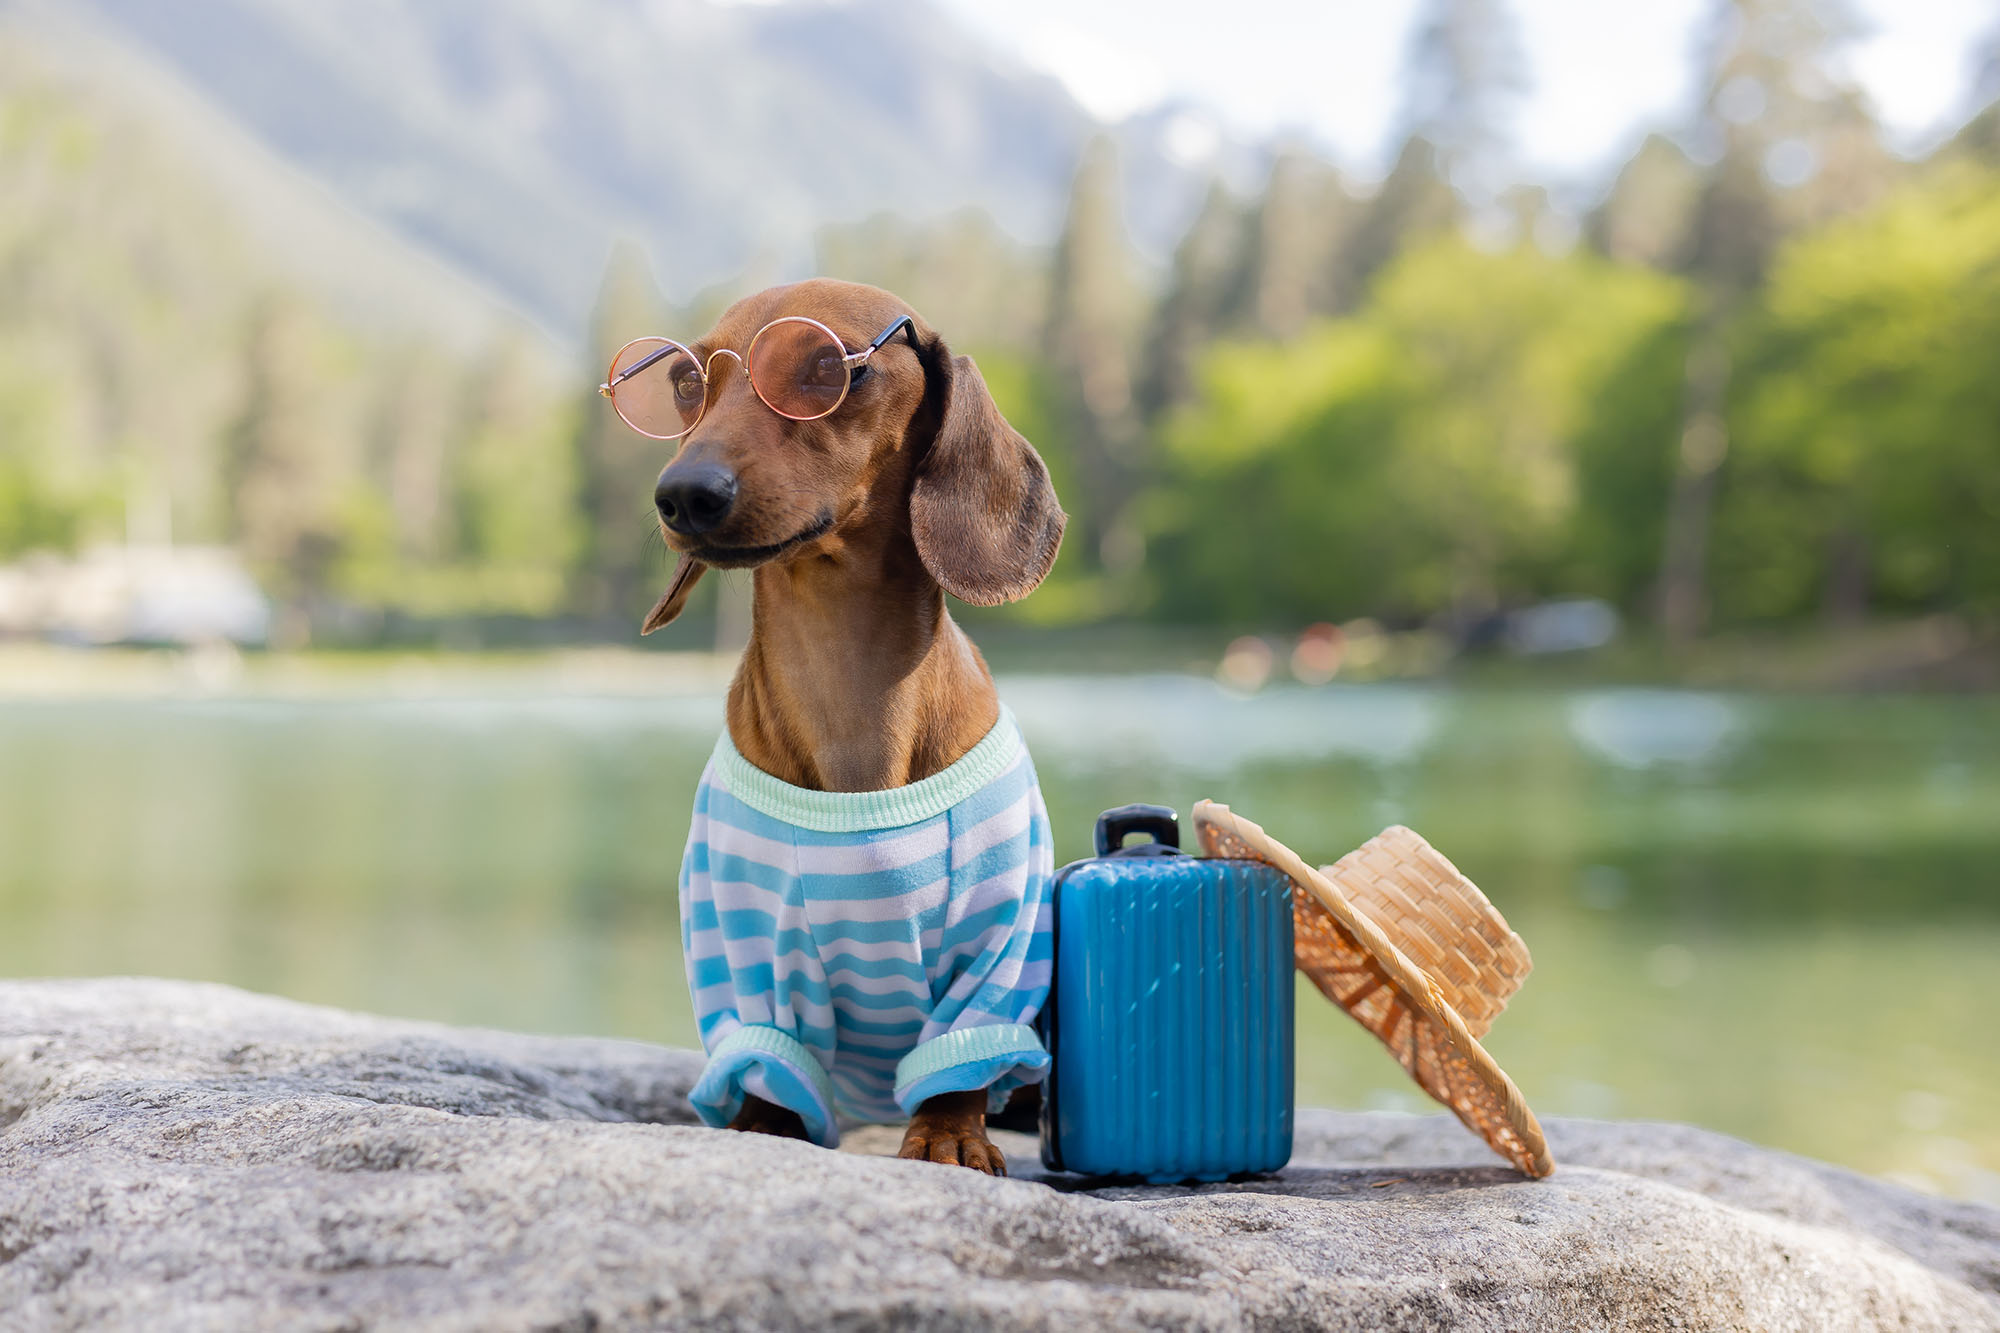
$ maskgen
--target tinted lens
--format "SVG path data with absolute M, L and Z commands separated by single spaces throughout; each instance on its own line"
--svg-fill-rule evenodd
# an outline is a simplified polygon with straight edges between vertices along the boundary
M 671 439 L 687 432 L 702 414 L 705 384 L 701 368 L 691 353 L 676 343 L 660 338 L 642 338 L 627 344 L 614 356 L 609 375 L 612 402 L 620 417 L 636 430 L 653 438 Z
M 749 359 L 751 384 L 766 404 L 782 415 L 801 421 L 824 416 L 838 407 L 850 383 L 844 360 L 847 351 L 828 329 L 805 319 L 782 319 L 766 327 L 751 344 Z

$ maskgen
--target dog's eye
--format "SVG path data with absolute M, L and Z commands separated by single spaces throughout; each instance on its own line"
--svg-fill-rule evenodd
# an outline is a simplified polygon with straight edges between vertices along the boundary
M 842 357 L 836 353 L 828 351 L 815 356 L 807 368 L 803 383 L 818 387 L 836 387 L 841 381 Z
M 690 367 L 675 376 L 673 383 L 673 388 L 676 399 L 683 406 L 690 405 L 700 400 L 702 393 L 702 378 L 698 371 Z

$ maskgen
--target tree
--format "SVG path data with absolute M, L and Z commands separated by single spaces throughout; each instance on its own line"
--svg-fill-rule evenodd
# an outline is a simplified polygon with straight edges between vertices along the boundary
M 1194 221 L 1177 245 L 1168 284 L 1151 320 L 1135 391 L 1138 409 L 1149 423 L 1191 396 L 1200 350 L 1223 329 L 1245 250 L 1245 218 L 1242 206 L 1220 182 L 1213 182 Z
M 1683 296 L 1678 280 L 1577 252 L 1558 259 L 1528 245 L 1490 254 L 1455 236 L 1411 250 L 1384 272 L 1366 306 L 1349 318 L 1321 323 L 1292 345 L 1220 344 L 1203 359 L 1202 395 L 1169 422 L 1160 482 L 1148 499 L 1163 617 L 1179 617 L 1190 607 L 1235 623 L 1273 625 L 1365 614 L 1478 615 L 1508 601 L 1574 589 L 1582 448 L 1609 384 L 1681 319 Z M 1255 516 L 1253 521 L 1215 523 L 1215 513 Z
M 1778 249 L 1766 287 L 1738 342 L 1744 383 L 1731 412 L 1736 444 L 1729 487 L 1719 500 L 1716 528 L 1718 610 L 1738 620 L 1802 615 L 1817 604 L 1830 620 L 1852 620 L 1873 603 L 1916 612 L 1956 606 L 1990 614 L 2000 608 L 2000 385 L 1991 373 L 1991 349 L 2000 343 L 2000 173 L 1951 162 L 1868 213 L 1789 240 Z
M 663 332 L 666 308 L 644 256 L 635 244 L 623 241 L 613 249 L 601 283 L 591 323 L 591 366 L 578 409 L 576 444 L 578 510 L 583 524 L 574 601 L 578 608 L 592 617 L 612 619 L 643 614 L 641 577 L 650 543 L 655 541 L 651 496 L 654 480 L 673 452 L 674 445 L 648 438 L 629 428 L 595 389 L 617 348 L 636 337 Z
M 1358 207 L 1333 167 L 1303 152 L 1287 151 L 1275 157 L 1266 188 L 1252 218 L 1230 321 L 1236 331 L 1282 340 L 1298 336 L 1310 318 L 1335 312 L 1342 304 L 1336 265 L 1342 246 L 1357 221 Z
M 1406 248 L 1458 229 L 1465 217 L 1464 204 L 1440 171 L 1436 150 L 1425 138 L 1413 137 L 1405 141 L 1389 174 L 1362 210 L 1351 237 L 1334 258 L 1336 302 L 1342 310 L 1356 308 L 1365 300 L 1374 276 Z
M 1650 133 L 1632 158 L 1623 165 L 1602 203 L 1589 214 L 1584 227 L 1586 241 L 1601 253 L 1616 261 L 1679 271 L 1688 262 L 1694 211 L 1702 188 L 1702 172 L 1682 148 L 1668 136 Z
M 570 425 L 556 395 L 541 383 L 523 331 L 513 330 L 499 338 L 467 381 L 463 413 L 464 433 L 454 452 L 453 496 L 461 558 L 476 572 L 470 601 L 477 609 L 544 616 L 558 610 L 578 544 L 580 516 L 568 499 L 576 493 L 575 456 L 564 444 Z
M 1716 157 L 1695 206 L 1686 268 L 1699 290 L 1699 314 L 1685 370 L 1681 440 L 1666 524 L 1657 608 L 1661 626 L 1672 643 L 1683 644 L 1699 632 L 1706 618 L 1706 564 L 1710 518 L 1729 445 L 1725 404 L 1731 378 L 1730 330 L 1747 297 L 1761 280 L 1770 255 L 1786 231 L 1862 205 L 1883 181 L 1870 167 L 1868 144 L 1881 153 L 1859 92 L 1840 78 L 1833 57 L 1856 29 L 1839 0 L 1714 0 L 1704 51 L 1704 89 L 1695 139 Z
M 879 286 L 900 295 L 956 347 L 1028 349 L 1038 342 L 1046 316 L 1048 272 L 1042 258 L 1008 237 L 985 213 L 968 208 L 931 224 L 913 224 L 883 213 L 855 225 L 824 227 L 817 238 L 818 273 Z
M 340 544 L 338 507 L 353 466 L 344 456 L 342 424 L 330 410 L 328 387 L 340 378 L 335 349 L 307 309 L 291 297 L 269 297 L 251 318 L 245 349 L 245 389 L 242 408 L 227 436 L 225 475 L 234 538 L 241 551 L 260 567 L 289 613 L 281 618 L 280 637 L 303 643 L 313 604 L 321 600 Z
M 445 387 L 453 381 L 454 368 L 426 341 L 398 348 L 387 373 L 374 425 L 371 453 L 371 478 L 387 498 L 397 555 L 404 560 L 424 562 L 440 560 L 455 547 L 456 534 L 450 496 L 454 399 Z
M 1043 346 L 1060 443 L 1072 456 L 1079 493 L 1069 505 L 1073 514 L 1070 542 L 1086 559 L 1112 571 L 1131 571 L 1142 557 L 1137 531 L 1123 520 L 1142 458 L 1143 440 L 1135 408 L 1131 356 L 1141 309 L 1125 232 L 1116 152 L 1102 135 L 1086 145 L 1073 182 L 1066 220 L 1054 254 L 1048 321 Z
M 1335 313 L 1342 306 L 1338 263 L 1341 248 L 1362 210 L 1332 166 L 1302 151 L 1289 150 L 1275 156 L 1264 193 L 1248 211 L 1219 182 L 1212 185 L 1202 207 L 1177 248 L 1169 280 L 1149 328 L 1135 392 L 1142 417 L 1149 423 L 1190 396 L 1198 349 L 1222 334 L 1285 340 L 1299 336 L 1311 319 Z
M 1513 114 L 1529 85 L 1525 59 L 1514 19 L 1502 0 L 1428 0 L 1416 21 L 1405 65 L 1406 97 L 1401 126 L 1402 140 L 1422 139 L 1435 149 L 1439 171 L 1479 214 L 1493 206 L 1507 182 Z

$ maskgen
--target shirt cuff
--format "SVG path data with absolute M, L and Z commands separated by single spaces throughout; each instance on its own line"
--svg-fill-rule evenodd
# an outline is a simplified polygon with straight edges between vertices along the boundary
M 714 1047 L 703 1073 L 688 1098 L 705 1124 L 715 1127 L 727 1127 L 742 1107 L 746 1094 L 752 1094 L 799 1114 L 812 1141 L 827 1148 L 837 1145 L 839 1134 L 833 1111 L 833 1089 L 825 1070 L 804 1044 L 788 1033 L 770 1025 L 746 1024 L 732 1031 Z
M 1034 1029 L 1022 1024 L 993 1024 L 947 1031 L 920 1044 L 898 1063 L 894 1095 L 899 1108 L 911 1115 L 925 1100 L 944 1093 L 988 1089 L 989 1111 L 998 1110 L 1009 1092 L 1023 1084 L 1041 1081 L 1050 1059 Z

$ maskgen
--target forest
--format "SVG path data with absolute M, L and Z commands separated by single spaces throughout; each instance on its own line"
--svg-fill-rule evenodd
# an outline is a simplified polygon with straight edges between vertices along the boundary
M 1699 56 L 1698 99 L 1593 191 L 1523 181 L 1505 130 L 1522 87 L 1514 35 L 1500 0 L 1436 0 L 1409 51 L 1399 149 L 1385 178 L 1364 188 L 1303 146 L 1277 149 L 1256 192 L 1214 186 L 1167 264 L 1134 253 L 1115 149 L 1101 139 L 1078 162 L 1063 232 L 1048 248 L 1019 244 L 977 213 L 922 224 L 881 216 L 823 230 L 819 271 L 894 288 L 980 363 L 1004 410 L 1048 459 L 1073 520 L 1055 575 L 1011 615 L 1042 626 L 1138 621 L 1279 632 L 1347 619 L 1456 625 L 1543 599 L 1597 596 L 1676 643 L 1726 628 L 1941 614 L 1990 627 L 2000 610 L 2000 37 L 1990 45 L 1980 111 L 1917 159 L 1893 152 L 1840 58 L 1853 26 L 1825 0 L 1714 0 Z M 661 295 L 661 259 L 625 245 L 610 255 L 583 350 L 525 324 L 457 347 L 338 315 L 249 256 L 225 200 L 191 185 L 161 135 L 76 100 L 17 60 L 0 62 L 0 560 L 124 539 L 225 543 L 243 553 L 299 643 L 451 638 L 454 632 L 626 638 L 665 566 L 648 505 L 664 446 L 626 430 L 593 392 L 611 348 L 645 332 L 693 337 L 754 275 L 671 304 Z

